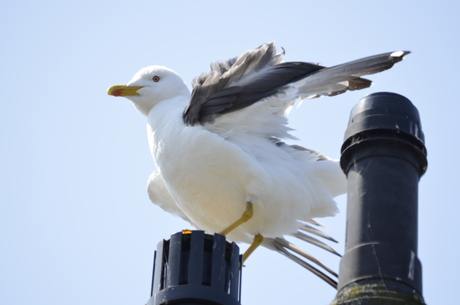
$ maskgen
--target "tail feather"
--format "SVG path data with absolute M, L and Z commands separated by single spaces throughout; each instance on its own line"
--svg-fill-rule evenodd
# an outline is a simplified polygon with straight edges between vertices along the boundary
M 315 235 L 331 241 L 335 243 L 339 243 L 336 240 L 325 233 L 309 225 L 306 224 L 298 229 L 308 233 L 313 234 Z
M 321 223 L 314 219 L 307 219 L 309 220 L 304 220 L 304 222 L 310 223 L 310 224 L 318 226 L 323 228 L 327 229 L 329 228 L 325 225 Z
M 305 268 L 320 278 L 333 287 L 337 289 L 337 280 L 338 276 L 337 273 L 325 265 L 312 255 L 283 238 L 266 238 L 263 245 L 268 248 L 278 252 L 284 255 L 301 266 Z M 337 243 L 336 240 L 325 233 L 310 225 L 312 225 L 326 228 L 323 224 L 313 219 L 304 220 L 298 232 L 291 234 L 292 236 L 316 246 L 340 257 L 342 256 L 328 245 L 314 237 L 306 234 L 307 233 L 323 238 L 332 242 Z
M 333 249 L 333 248 L 322 242 L 313 237 L 307 235 L 301 232 L 297 232 L 292 235 L 302 240 L 312 244 L 321 248 L 340 257 L 342 256 Z
M 330 273 L 333 277 L 337 278 L 339 276 L 330 269 L 325 266 L 315 258 L 306 252 L 291 244 L 282 238 L 277 238 L 273 239 L 266 239 L 265 243 L 269 242 L 273 246 L 275 250 L 282 254 L 286 256 L 293 261 L 297 263 L 311 272 L 323 280 L 337 290 L 337 281 L 329 276 L 324 272 L 315 267 L 292 253 L 290 251 L 294 252 L 300 255 L 304 258 L 311 261 Z

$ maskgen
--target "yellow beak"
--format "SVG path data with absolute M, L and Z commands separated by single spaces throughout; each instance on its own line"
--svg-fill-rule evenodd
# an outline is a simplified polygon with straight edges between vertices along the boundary
M 111 86 L 107 91 L 108 96 L 109 95 L 116 96 L 123 96 L 140 95 L 136 92 L 140 89 L 144 87 L 140 86 L 135 86 L 117 85 L 113 85 L 115 86 Z

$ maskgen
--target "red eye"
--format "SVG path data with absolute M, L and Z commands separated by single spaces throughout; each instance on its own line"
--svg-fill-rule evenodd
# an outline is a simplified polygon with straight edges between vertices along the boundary
M 154 82 L 158 82 L 160 79 L 160 77 L 155 75 L 152 79 Z

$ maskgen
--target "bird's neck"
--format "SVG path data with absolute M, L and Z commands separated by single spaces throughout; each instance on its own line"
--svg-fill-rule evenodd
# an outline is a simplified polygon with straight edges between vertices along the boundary
M 151 151 L 155 159 L 157 149 L 165 142 L 165 139 L 169 139 L 180 133 L 183 128 L 185 128 L 182 117 L 183 112 L 189 101 L 189 96 L 176 96 L 176 97 L 162 101 L 153 107 L 148 114 L 148 137 Z

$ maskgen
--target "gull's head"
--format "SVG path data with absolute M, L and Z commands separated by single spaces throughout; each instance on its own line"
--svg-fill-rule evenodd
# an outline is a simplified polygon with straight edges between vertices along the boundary
M 119 85 L 111 86 L 106 93 L 113 96 L 122 96 L 127 98 L 133 102 L 135 106 L 142 114 L 147 115 L 152 108 L 161 101 L 176 97 L 177 96 L 185 96 L 189 97 L 190 93 L 186 85 L 180 76 L 172 70 L 161 66 L 151 66 L 142 69 L 134 75 L 127 85 Z

